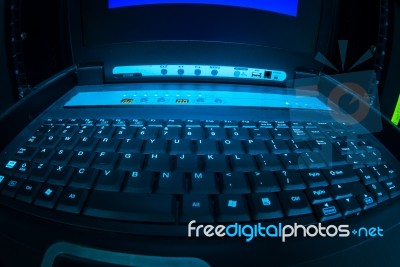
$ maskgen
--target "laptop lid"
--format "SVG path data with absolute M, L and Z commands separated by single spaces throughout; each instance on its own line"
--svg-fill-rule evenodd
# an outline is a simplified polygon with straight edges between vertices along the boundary
M 75 64 L 80 65 L 92 64 L 103 66 L 104 82 L 111 83 L 141 81 L 228 81 L 250 83 L 259 83 L 285 87 L 288 81 L 293 79 L 297 68 L 310 69 L 319 71 L 323 66 L 313 59 L 317 52 L 328 54 L 334 30 L 337 1 L 308 0 L 262 1 L 157 0 L 140 1 L 118 0 L 73 0 L 67 2 L 69 13 L 71 40 L 71 46 Z

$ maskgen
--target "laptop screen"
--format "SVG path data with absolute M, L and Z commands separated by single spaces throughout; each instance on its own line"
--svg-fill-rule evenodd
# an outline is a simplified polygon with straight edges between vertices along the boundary
M 319 0 L 277 0 L 269 1 L 255 0 L 247 1 L 220 0 L 216 1 L 206 0 L 88 0 L 82 2 L 83 41 L 86 46 L 93 46 L 115 44 L 125 44 L 143 42 L 176 41 L 192 41 L 203 42 L 205 51 L 208 43 L 218 43 L 248 45 L 301 53 L 310 55 L 314 55 L 317 49 L 318 37 L 323 3 Z
M 226 6 L 233 6 L 256 9 L 278 13 L 293 16 L 297 16 L 298 0 L 274 0 L 270 1 L 256 0 L 248 1 L 250 0 L 237 0 L 235 1 L 223 0 L 164 0 L 109 0 L 109 8 L 117 8 L 130 6 L 134 6 L 156 4 L 210 4 Z

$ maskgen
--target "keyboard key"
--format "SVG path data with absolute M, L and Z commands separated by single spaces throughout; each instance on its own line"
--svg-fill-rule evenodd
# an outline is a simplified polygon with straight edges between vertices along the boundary
M 388 194 L 382 186 L 378 183 L 374 184 L 371 184 L 367 186 L 368 191 L 370 192 L 377 201 L 379 203 L 389 200 L 389 196 Z
M 274 128 L 276 129 L 270 129 L 270 132 L 273 138 L 273 139 L 280 140 L 287 140 L 291 139 L 291 136 L 288 130 L 286 129 Z
M 114 169 L 119 156 L 117 153 L 111 152 L 98 152 L 100 153 L 96 153 L 96 155 L 92 164 L 92 168 L 100 169 L 104 170 L 109 169 Z
M 30 174 L 31 169 L 35 167 L 34 163 L 27 162 L 21 161 L 23 162 L 19 162 L 15 171 L 13 174 L 13 176 L 18 178 L 27 179 L 29 172 Z
M 306 189 L 306 186 L 303 179 L 301 178 L 300 173 L 294 170 L 287 170 L 285 171 L 280 171 L 276 172 L 277 179 L 281 186 L 283 190 L 297 190 Z
M 49 161 L 52 156 L 54 152 L 52 149 L 48 148 L 43 148 L 39 149 L 38 153 L 36 153 L 36 155 L 33 161 L 40 163 L 45 163 L 49 162 Z
M 31 136 L 25 144 L 26 147 L 30 147 L 35 148 L 39 147 L 41 143 L 44 139 L 44 137 L 42 136 L 38 136 L 32 135 L 34 136 Z
M 165 122 L 163 121 L 165 120 L 157 119 L 150 119 L 148 122 L 147 126 L 152 127 L 163 127 Z
M 238 121 L 226 120 L 224 120 L 223 123 L 223 127 L 226 128 L 238 128 L 239 126 L 239 125 Z
M 65 186 L 68 182 L 74 170 L 70 167 L 60 166 L 54 166 L 53 170 L 50 173 L 48 178 L 47 183 L 55 185 Z
M 83 151 L 92 152 L 96 146 L 99 140 L 94 138 L 83 137 L 77 144 L 75 148 L 75 151 Z
M 165 154 L 152 154 L 146 156 L 147 160 L 147 165 L 145 169 L 148 171 L 155 171 L 162 172 L 169 171 L 173 169 L 172 162 L 172 156 Z
M 217 155 L 213 154 L 215 155 L 208 155 L 204 156 L 204 167 L 205 171 L 210 172 L 230 172 L 230 168 L 228 163 L 227 158 L 225 155 Z
M 371 193 L 368 193 L 364 194 L 357 196 L 357 200 L 358 200 L 362 208 L 365 210 L 369 209 L 377 205 L 377 203 L 372 194 Z
M 309 188 L 324 187 L 329 185 L 321 171 L 322 170 L 314 169 L 310 169 L 306 170 L 301 170 L 300 172 L 305 182 Z
M 72 151 L 68 150 L 64 150 L 63 149 L 59 150 L 56 150 L 55 154 L 52 157 L 50 163 L 56 165 L 62 165 L 66 166 L 72 156 Z
M 271 152 L 275 154 L 290 153 L 290 150 L 287 144 L 284 140 L 269 140 L 267 141 L 266 142 L 268 147 Z
M 124 192 L 137 193 L 152 193 L 153 191 L 153 186 L 154 182 L 155 174 L 154 172 L 142 171 L 144 172 L 130 172 L 128 176 L 126 185 L 124 189 Z
M 313 204 L 317 204 L 332 201 L 332 197 L 329 192 L 328 192 L 326 187 L 322 187 L 320 188 L 308 189 L 306 192 L 307 195 L 312 205 Z
M 36 197 L 34 204 L 38 206 L 50 209 L 53 209 L 61 193 L 61 188 L 57 186 L 53 185 L 49 185 L 45 184 L 47 185 L 43 185 Z
M 205 120 L 204 123 L 204 127 L 209 128 L 218 127 L 220 126 L 220 122 L 216 120 Z
M 176 156 L 176 170 L 179 171 L 183 171 L 192 172 L 197 171 L 200 169 L 199 166 L 199 156 L 191 154 L 182 154 Z
M 32 181 L 24 181 L 18 191 L 16 197 L 16 199 L 27 203 L 30 204 L 32 203 L 41 186 L 41 183 L 36 182 Z
M 120 191 L 124 179 L 125 173 L 125 172 L 118 171 L 114 170 L 105 170 L 98 173 L 100 173 L 94 189 L 96 190 L 107 191 Z
M 227 194 L 245 194 L 252 193 L 248 184 L 246 175 L 243 173 L 234 172 L 236 173 L 226 173 L 222 174 L 222 193 Z
M 302 155 L 294 153 L 289 153 L 291 154 L 283 154 L 279 155 L 280 159 L 282 162 L 286 170 L 287 169 L 302 169 L 306 168 L 306 165 L 301 156 L 303 156 Z
M 289 130 L 289 132 L 293 139 L 298 141 L 303 140 L 308 140 L 309 138 L 307 132 L 303 129 L 295 128 L 293 128 Z
M 34 166 L 30 174 L 29 175 L 29 180 L 31 180 L 39 182 L 43 182 L 47 180 L 48 175 L 52 169 L 52 167 L 53 166 L 42 163 L 39 163 Z
M 14 158 L 19 160 L 28 161 L 32 160 L 37 151 L 37 149 L 29 147 L 20 147 L 14 157 Z
M 272 138 L 268 130 L 269 129 L 262 128 L 258 128 L 260 129 L 250 129 L 250 131 L 251 135 L 254 140 L 258 140 L 262 141 L 271 140 Z M 245 139 L 241 139 L 244 140 L 248 140 L 249 138 Z
M 231 165 L 232 165 L 233 171 L 238 172 L 249 172 L 258 170 L 257 166 L 254 160 L 253 156 L 249 155 L 243 154 L 241 155 L 233 155 L 229 157 Z
M 334 199 L 338 200 L 339 199 L 348 198 L 353 196 L 351 185 L 352 184 L 340 184 L 336 185 L 333 185 L 329 187 L 330 190 L 334 198 Z
M 389 194 L 390 196 L 390 198 L 394 198 L 400 195 L 400 184 L 399 180 L 391 180 L 383 182 L 382 181 L 382 185 Z
M 44 138 L 43 142 L 41 143 L 41 147 L 46 148 L 47 148 L 51 149 L 56 147 L 61 140 L 61 138 L 56 136 L 51 135 Z
M 251 195 L 251 201 L 253 209 L 253 216 L 255 220 L 263 220 L 278 219 L 283 217 L 283 212 L 280 205 L 279 201 L 276 195 L 272 193 L 260 193 L 262 194 L 257 194 Z
M 301 158 L 309 168 L 323 168 L 327 165 L 326 164 L 322 158 L 320 156 L 318 152 L 306 152 L 301 154 Z
M 308 146 L 306 142 L 302 141 L 288 140 L 287 142 L 290 149 L 292 151 L 296 153 L 299 153 L 310 152 L 310 148 Z
M 207 138 L 213 140 L 223 140 L 227 139 L 227 135 L 226 130 L 227 129 L 218 127 L 216 128 L 206 128 L 206 130 L 205 130 Z
M 206 195 L 184 195 L 182 202 L 182 214 L 179 222 L 188 223 L 193 220 L 196 220 L 197 223 L 212 223 L 214 220 L 213 216 L 213 212 L 211 208 L 211 203 L 209 197 Z
M 196 141 L 197 150 L 196 154 L 199 155 L 200 155 L 219 154 L 219 150 L 217 141 L 213 140 L 200 140 Z
M 249 140 L 250 138 L 249 132 L 248 129 L 244 128 L 230 128 L 229 130 L 228 128 L 229 138 L 232 140 Z M 257 130 L 255 129 L 250 129 L 253 130 Z M 263 130 L 267 131 L 266 129 Z M 225 140 L 223 139 L 222 139 L 220 140 Z M 261 132 L 260 134 L 262 134 Z
M 198 127 L 186 127 L 184 131 L 184 137 L 185 139 L 194 140 L 199 140 L 204 138 L 204 133 L 202 128 Z
M 13 177 L 6 180 L 6 181 L 1 192 L 2 195 L 7 196 L 12 198 L 15 197 L 16 194 L 18 190 L 23 182 L 23 180 L 19 178 L 15 178 Z
M 326 153 L 325 151 L 329 151 L 329 153 L 332 149 L 332 146 L 330 142 L 326 139 L 324 138 L 320 138 L 320 139 L 309 141 L 307 141 L 308 146 L 311 148 L 311 151 L 318 152 L 323 151 Z
M 135 127 L 124 126 L 122 127 L 118 127 L 115 132 L 114 137 L 114 138 L 121 139 L 133 139 L 135 135 L 137 128 Z
M 360 178 L 364 185 L 369 185 L 377 182 L 373 175 L 368 168 L 358 168 L 360 169 L 356 169 L 355 171 Z
M 86 190 L 74 188 L 65 188 L 61 195 L 56 209 L 59 211 L 61 211 L 69 213 L 77 214 L 81 213 L 81 211 L 88 195 L 88 193 Z
M 97 127 L 97 129 L 95 131 L 94 136 L 95 138 L 104 139 L 108 139 L 112 137 L 116 129 L 116 127 L 110 126 L 100 126 L 102 127 Z
M 399 174 L 398 170 L 397 170 L 388 164 L 383 164 L 385 165 L 381 165 L 385 168 L 389 178 L 394 178 L 398 176 Z
M 182 120 L 178 120 L 170 119 L 171 120 L 167 120 L 166 125 L 168 127 L 179 127 L 177 128 L 181 127 L 179 128 L 183 127 L 183 122 Z
M 181 139 L 181 128 L 179 127 L 166 127 L 162 129 L 160 136 L 160 138 L 167 140 Z
M 113 152 L 117 151 L 117 147 L 119 146 L 120 140 L 115 138 L 102 138 L 104 139 L 100 139 L 96 147 L 95 151 L 98 152 Z
M 284 210 L 286 215 L 290 217 L 295 216 L 310 214 L 312 213 L 312 210 L 309 203 L 308 202 L 306 197 L 302 191 L 284 191 L 279 193 L 279 196 Z
M 245 152 L 241 141 L 237 140 L 225 140 L 221 142 L 222 146 L 222 150 L 225 155 L 243 154 Z
M 369 168 L 369 170 L 378 181 L 381 182 L 387 180 L 389 178 L 386 171 L 386 168 L 385 168 L 381 165 L 377 166 L 374 166 Z
M 88 168 L 90 165 L 92 161 L 94 155 L 92 154 L 95 154 L 89 151 L 78 151 L 76 152 L 75 152 L 69 164 L 70 166 L 80 168 Z
M 162 172 L 159 174 L 158 185 L 156 191 L 157 193 L 164 194 L 184 194 L 186 190 L 186 183 L 184 173 L 180 172 Z
M 349 216 L 361 212 L 362 210 L 358 202 L 355 197 L 351 197 L 349 198 L 341 199 L 337 201 L 338 205 L 342 211 L 344 216 Z
M 143 154 L 131 153 L 122 153 L 121 155 L 120 153 L 120 158 L 119 163 L 117 168 L 118 170 L 127 171 L 138 171 L 142 170 L 142 168 L 145 156 Z
M 256 123 L 254 121 L 242 120 L 241 122 L 241 126 L 244 128 L 256 128 Z
M 249 221 L 250 219 L 248 212 L 247 204 L 245 198 L 241 195 L 227 195 L 218 195 L 217 200 L 218 205 L 217 220 L 219 222 L 238 222 Z
M 170 141 L 170 152 L 168 152 L 172 155 L 183 154 L 188 154 L 193 153 L 193 144 L 191 140 L 185 139 L 176 139 Z
M 166 153 L 166 149 L 168 144 L 168 141 L 163 139 L 149 139 L 145 141 L 145 143 L 143 151 L 144 154 L 153 154 Z
M 191 173 L 190 182 L 191 180 L 191 188 L 190 193 L 193 194 L 217 194 L 219 193 L 219 189 L 216 182 L 215 178 L 215 174 L 210 172 L 206 172 L 204 173 L 201 172 L 197 173 Z
M 342 217 L 342 215 L 338 207 L 335 202 L 329 201 L 331 202 L 327 202 L 319 204 L 314 205 L 314 209 L 317 217 L 319 221 L 323 222 L 340 218 Z
M 0 192 L 2 188 L 7 184 L 8 179 L 5 175 L 1 175 L 0 173 Z
M 72 176 L 69 186 L 78 188 L 87 189 L 91 189 L 94 183 L 98 173 L 98 171 L 94 169 L 86 168 L 78 168 L 80 169 L 75 169 L 75 170 Z
M 118 150 L 121 153 L 130 153 L 134 154 L 137 153 L 141 153 L 143 144 L 144 144 L 144 141 L 140 139 L 123 139 L 121 142 L 121 144 Z
M 278 156 L 271 154 L 262 154 L 257 156 L 256 155 L 257 162 L 262 172 L 263 171 L 275 171 L 280 170 L 282 169 L 282 165 L 280 160 L 279 160 Z
M 65 126 L 61 129 L 61 130 L 58 135 L 64 137 L 70 137 L 74 136 L 74 135 L 78 130 L 78 126 L 71 125 L 67 125 Z
M 250 181 L 254 192 L 259 193 L 275 192 L 279 192 L 281 189 L 276 179 L 276 177 L 274 173 L 269 171 L 263 171 L 261 172 L 254 172 L 250 174 Z
M 346 166 L 334 167 L 330 169 L 324 169 L 323 172 L 328 181 L 333 185 L 338 184 L 348 183 L 355 182 L 359 181 L 359 180 L 358 176 L 354 173 L 353 169 L 348 165 L 344 165 Z
M 247 140 L 249 141 L 244 141 L 244 145 L 248 154 L 253 155 L 263 154 L 268 152 L 268 150 L 264 141 L 258 140 Z
M 176 209 L 176 201 L 175 197 L 171 195 L 151 194 L 140 194 L 115 192 L 93 191 L 84 210 L 84 215 L 100 218 L 138 222 L 175 223 Z
M 145 140 L 150 139 L 156 139 L 158 135 L 159 129 L 161 128 L 157 127 L 141 127 L 143 128 L 139 128 L 138 132 L 137 130 L 136 138 L 145 139 Z
M 75 135 L 76 136 L 81 138 L 88 137 L 86 138 L 92 137 L 92 136 L 96 129 L 96 127 L 92 126 L 81 126 Z

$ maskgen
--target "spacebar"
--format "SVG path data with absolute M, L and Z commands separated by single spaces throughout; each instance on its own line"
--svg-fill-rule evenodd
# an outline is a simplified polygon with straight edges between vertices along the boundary
M 174 196 L 170 195 L 144 194 L 98 191 L 93 191 L 84 210 L 84 215 L 102 218 L 138 222 L 158 222 L 162 223 L 175 222 L 175 214 L 176 200 Z

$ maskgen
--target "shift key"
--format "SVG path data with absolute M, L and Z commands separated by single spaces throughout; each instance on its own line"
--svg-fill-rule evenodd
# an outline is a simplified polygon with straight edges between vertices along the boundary
M 137 222 L 147 222 L 170 223 L 175 222 L 176 198 L 171 195 L 164 195 L 138 194 L 115 192 L 93 191 L 89 199 L 85 210 L 84 211 L 84 215 L 101 218 Z

